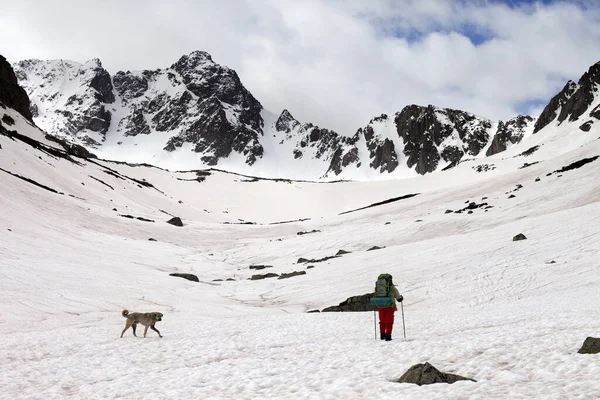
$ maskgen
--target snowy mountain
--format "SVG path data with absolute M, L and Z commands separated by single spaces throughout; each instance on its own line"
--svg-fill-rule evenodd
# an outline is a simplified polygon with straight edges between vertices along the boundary
M 150 166 L 97 159 L 41 130 L 28 118 L 26 93 L 17 89 L 10 73 L 1 72 L 0 83 L 0 352 L 2 399 L 34 398 L 321 399 L 399 398 L 404 399 L 594 399 L 599 393 L 597 354 L 576 354 L 587 336 L 599 337 L 600 233 L 600 133 L 593 123 L 588 131 L 578 129 L 600 101 L 597 95 L 577 121 L 553 119 L 533 135 L 527 120 L 513 122 L 519 129 L 496 140 L 508 149 L 489 157 L 480 156 L 492 146 L 478 139 L 490 133 L 486 123 L 440 109 L 413 109 L 402 117 L 376 118 L 352 141 L 339 141 L 338 159 L 354 170 L 352 145 L 362 160 L 379 160 L 370 169 L 375 173 L 394 164 L 391 149 L 398 124 L 408 139 L 415 124 L 430 127 L 422 143 L 440 157 L 436 169 L 453 163 L 441 153 L 452 144 L 465 155 L 455 167 L 422 176 L 406 168 L 414 176 L 399 180 L 319 183 L 255 178 L 212 170 L 176 172 Z M 378 273 L 390 272 L 405 300 L 396 314 L 392 342 L 378 341 L 373 312 L 315 312 L 372 291 Z M 281 119 L 262 110 L 264 126 L 279 125 L 268 144 L 302 152 L 295 160 L 301 163 L 319 154 L 321 139 L 336 140 L 328 131 L 316 131 L 286 115 Z M 425 362 L 476 381 L 418 386 L 396 382 L 412 365 Z M 119 337 L 125 324 L 122 309 L 164 313 L 157 326 L 163 337 L 154 334 Z M 433 167 L 435 159 L 420 155 L 412 167 Z M 448 131 L 431 119 L 450 121 L 457 129 L 440 140 Z M 395 150 L 398 168 L 409 161 L 405 153 Z M 173 273 L 195 274 L 199 282 L 173 277 Z M 180 216 L 183 227 L 166 222 Z M 513 241 L 520 232 L 526 240 Z M 321 157 L 335 156 L 323 150 Z
M 395 114 L 376 117 L 355 132 L 340 133 L 296 120 L 288 109 L 276 115 L 266 110 L 243 85 L 235 71 L 214 62 L 208 53 L 197 51 L 182 57 L 170 67 L 153 71 L 121 72 L 110 75 L 96 59 L 83 64 L 60 60 L 51 61 L 25 60 L 14 65 L 17 77 L 32 101 L 31 108 L 36 124 L 49 133 L 62 136 L 85 146 L 104 158 L 139 163 L 147 163 L 175 170 L 185 170 L 214 166 L 230 171 L 268 177 L 284 177 L 298 179 L 378 179 L 407 177 L 450 168 L 467 159 L 495 156 L 556 121 L 574 125 L 572 129 L 591 127 L 599 112 L 589 108 L 596 98 L 595 86 L 598 82 L 598 63 L 576 83 L 570 82 L 550 103 L 539 118 L 518 116 L 507 121 L 493 121 L 464 111 L 428 106 L 409 105 Z

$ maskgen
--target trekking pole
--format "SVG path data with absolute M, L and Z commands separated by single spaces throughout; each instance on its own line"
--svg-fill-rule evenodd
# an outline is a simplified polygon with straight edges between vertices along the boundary
M 406 339 L 406 331 L 405 326 L 404 313 L 403 302 L 401 302 L 402 319 L 403 323 L 404 338 Z
M 377 340 L 377 336 L 376 321 L 376 312 L 374 309 L 374 332 L 375 340 Z

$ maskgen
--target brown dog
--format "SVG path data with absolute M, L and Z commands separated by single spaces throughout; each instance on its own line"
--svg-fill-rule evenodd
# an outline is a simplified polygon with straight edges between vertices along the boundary
M 137 337 L 136 332 L 136 327 L 138 323 L 145 325 L 144 336 L 145 338 L 147 333 L 148 328 L 150 328 L 158 333 L 159 337 L 163 338 L 160 333 L 155 327 L 155 323 L 162 320 L 163 314 L 158 312 L 144 313 L 130 313 L 126 309 L 122 311 L 122 316 L 126 318 L 126 326 L 122 332 L 121 339 L 125 333 L 131 326 L 133 330 L 133 335 Z

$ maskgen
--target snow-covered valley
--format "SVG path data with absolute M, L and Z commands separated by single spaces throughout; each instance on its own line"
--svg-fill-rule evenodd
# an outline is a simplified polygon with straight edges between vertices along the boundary
M 71 156 L 13 110 L 0 108 L 15 123 L 5 124 L 0 139 L 0 274 L 0 364 L 0 398 L 60 399 L 65 398 L 365 399 L 370 398 L 433 399 L 532 399 L 597 398 L 600 394 L 598 355 L 576 354 L 586 336 L 600 336 L 600 246 L 600 184 L 597 175 L 600 151 L 599 132 L 553 126 L 492 157 L 464 161 L 450 170 L 402 180 L 322 183 L 259 179 L 217 171 L 179 172 Z M 308 313 L 372 291 L 378 273 L 390 272 L 404 297 L 405 337 L 399 309 L 391 343 L 375 340 L 373 313 Z M 393 382 L 412 365 L 424 362 L 478 381 L 418 386 Z M 157 325 L 164 338 L 150 331 L 147 338 L 119 335 L 124 326 L 123 309 L 142 312 L 159 311 L 165 316 Z M 256 272 L 250 265 L 273 266 L 260 272 L 287 273 L 303 270 L 306 274 L 284 279 L 249 280 Z M 299 257 L 316 260 L 335 255 L 341 249 L 350 253 L 321 262 L 299 263 Z M 173 277 L 169 273 L 194 273 L 200 282 Z M 410 194 L 418 195 L 372 207 L 360 208 Z M 166 223 L 173 215 L 182 218 L 183 228 Z M 580 168 L 563 168 L 585 159 Z M 528 240 L 512 241 L 521 232 Z

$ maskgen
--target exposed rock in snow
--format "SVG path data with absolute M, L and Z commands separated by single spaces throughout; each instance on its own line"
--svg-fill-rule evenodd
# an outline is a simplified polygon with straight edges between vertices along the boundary
M 588 337 L 587 337 L 584 342 L 582 346 L 578 351 L 579 354 L 596 354 L 600 353 L 600 338 Z
M 523 138 L 528 129 L 533 128 L 534 118 L 527 116 L 520 115 L 505 122 L 501 121 L 498 124 L 498 128 L 486 153 L 486 156 L 490 156 L 504 151 L 511 145 L 519 143 Z
M 599 90 L 600 80 L 600 61 L 590 67 L 582 76 L 576 85 L 573 81 L 568 81 L 564 88 L 556 95 L 544 109 L 535 125 L 534 134 L 556 119 L 559 124 L 568 119 L 571 122 L 575 121 L 585 113 L 595 100 Z M 598 107 L 591 111 L 590 115 L 598 119 L 600 115 L 596 111 Z
M 475 382 L 475 380 L 454 374 L 442 372 L 430 364 L 426 362 L 427 363 L 414 365 L 410 368 L 399 378 L 398 383 L 410 383 L 420 385 L 418 386 L 437 383 L 446 383 L 451 384 L 463 380 L 467 380 Z
M 5 58 L 0 54 L 0 104 L 17 111 L 27 119 L 31 121 L 32 119 L 32 115 L 30 109 L 30 101 L 26 91 L 18 85 L 17 77 L 11 66 Z

